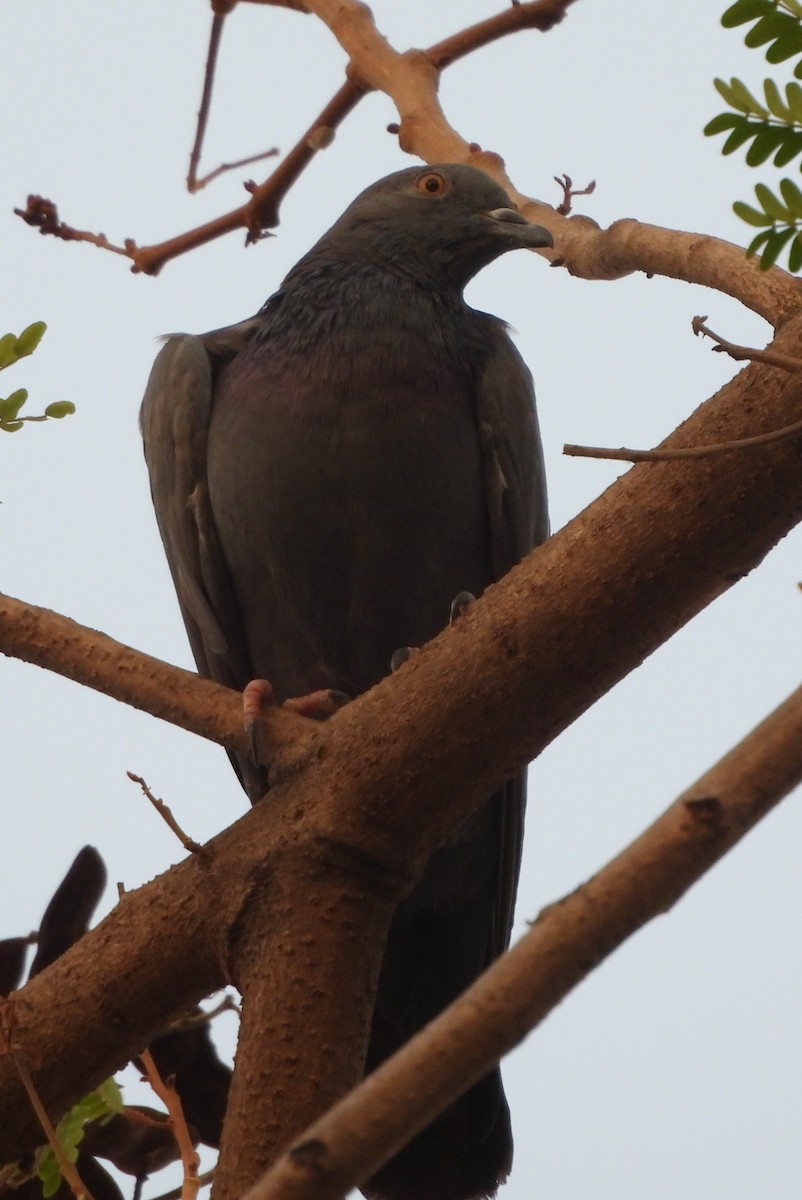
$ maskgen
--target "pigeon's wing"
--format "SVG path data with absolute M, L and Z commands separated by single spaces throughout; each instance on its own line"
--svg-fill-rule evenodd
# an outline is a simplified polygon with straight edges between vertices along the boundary
M 155 360 L 142 404 L 140 421 L 156 517 L 193 652 L 199 672 L 226 685 L 241 688 L 249 677 L 247 647 L 229 575 L 219 542 L 208 493 L 206 451 L 213 400 L 215 369 L 218 359 L 230 358 L 237 348 L 233 331 L 221 331 L 204 337 L 177 335 L 169 337 Z
M 544 462 L 535 408 L 534 390 L 530 373 L 501 322 L 490 317 L 496 327 L 496 348 L 479 381 L 476 396 L 476 416 L 482 450 L 493 569 L 499 579 L 549 534 Z M 526 797 L 526 773 L 510 781 L 499 794 L 497 827 L 500 863 L 490 958 L 498 956 L 509 944 L 521 858 Z

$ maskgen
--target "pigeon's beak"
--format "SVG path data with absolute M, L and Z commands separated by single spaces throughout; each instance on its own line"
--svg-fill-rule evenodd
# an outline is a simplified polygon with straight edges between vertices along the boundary
M 534 248 L 552 248 L 554 244 L 552 235 L 546 228 L 529 222 L 517 211 L 511 208 L 500 208 L 492 210 L 487 214 L 492 220 L 509 227 L 509 232 L 515 239 L 521 247 Z

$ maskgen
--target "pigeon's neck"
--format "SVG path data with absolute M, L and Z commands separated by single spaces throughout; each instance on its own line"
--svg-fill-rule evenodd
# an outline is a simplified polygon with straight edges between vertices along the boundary
M 446 319 L 459 324 L 476 316 L 456 289 L 439 289 L 417 276 L 395 269 L 392 264 L 343 263 L 328 259 L 322 262 L 310 258 L 301 262 L 284 281 L 280 290 L 267 301 L 260 315 L 264 322 L 263 337 L 286 336 L 313 342 L 338 330 L 353 328 L 361 330 L 393 329 L 399 332 L 426 332 Z

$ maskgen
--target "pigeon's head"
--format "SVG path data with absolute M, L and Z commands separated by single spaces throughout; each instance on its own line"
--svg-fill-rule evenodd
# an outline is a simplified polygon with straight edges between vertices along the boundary
M 446 164 L 403 170 L 381 179 L 359 195 L 318 245 L 330 257 L 374 262 L 380 267 L 441 289 L 461 289 L 484 266 L 503 253 L 514 249 L 551 247 L 554 241 L 547 229 L 529 222 L 514 208 L 504 190 L 480 170 L 463 164 Z

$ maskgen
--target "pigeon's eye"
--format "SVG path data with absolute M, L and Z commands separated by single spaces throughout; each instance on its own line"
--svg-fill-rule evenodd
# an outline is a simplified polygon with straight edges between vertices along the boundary
M 420 192 L 430 196 L 438 196 L 445 195 L 450 189 L 450 182 L 447 177 L 439 172 L 433 171 L 425 173 L 418 178 L 416 187 Z

